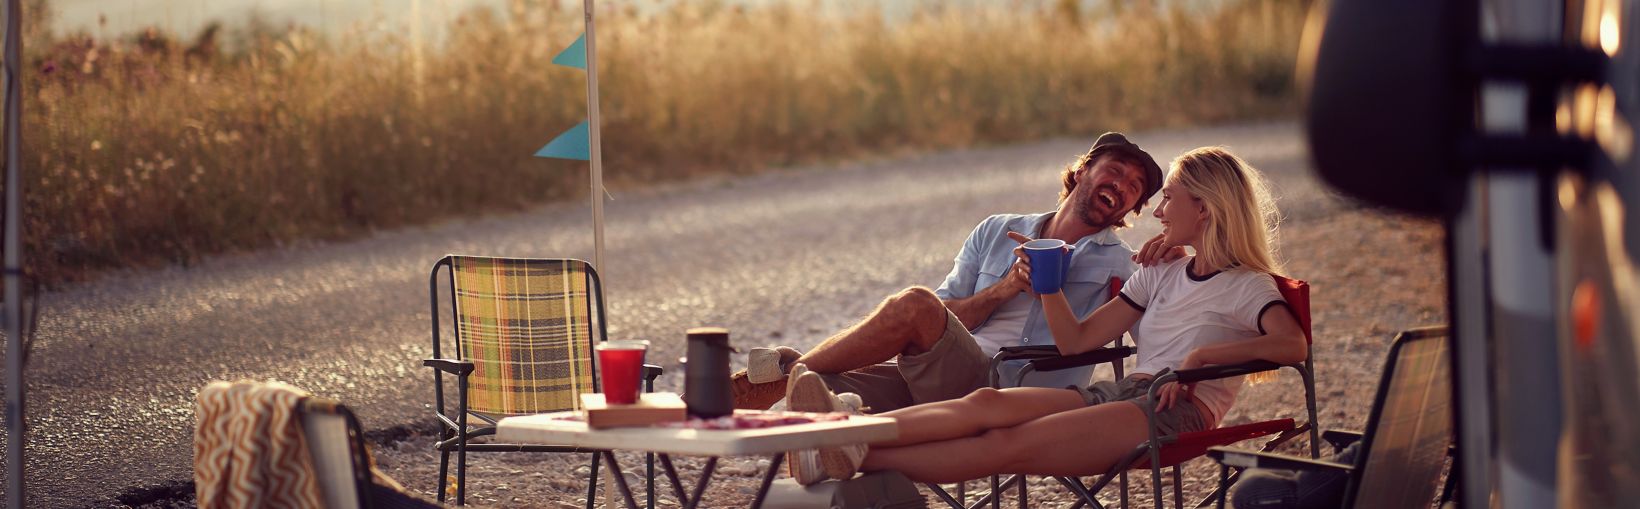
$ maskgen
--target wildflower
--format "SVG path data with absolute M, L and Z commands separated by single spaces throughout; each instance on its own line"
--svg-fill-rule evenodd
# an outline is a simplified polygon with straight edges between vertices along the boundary
M 51 61 L 47 60 L 44 64 L 40 70 L 43 75 L 48 75 L 52 73 L 56 70 L 57 66 L 55 61 Z

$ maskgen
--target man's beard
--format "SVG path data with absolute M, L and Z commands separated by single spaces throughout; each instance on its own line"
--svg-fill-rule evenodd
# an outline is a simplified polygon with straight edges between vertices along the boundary
M 1097 189 L 1090 189 L 1078 201 L 1073 212 L 1087 226 L 1099 229 L 1108 228 L 1118 223 L 1125 211 L 1119 209 L 1111 211 L 1107 217 L 1099 217 L 1094 205 L 1094 200 L 1097 200 Z

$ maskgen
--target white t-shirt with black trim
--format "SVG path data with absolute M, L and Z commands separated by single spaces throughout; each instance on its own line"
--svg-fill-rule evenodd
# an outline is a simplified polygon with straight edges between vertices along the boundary
M 1260 317 L 1265 310 L 1285 303 L 1272 277 L 1264 273 L 1240 268 L 1194 277 L 1189 272 L 1194 256 L 1137 270 L 1120 291 L 1121 299 L 1142 312 L 1140 320 L 1130 331 L 1139 351 L 1135 372 L 1155 375 L 1164 368 L 1177 370 L 1190 352 L 1203 346 L 1261 336 Z M 1243 376 L 1197 383 L 1194 393 L 1211 411 L 1215 422 L 1229 410 L 1242 384 Z

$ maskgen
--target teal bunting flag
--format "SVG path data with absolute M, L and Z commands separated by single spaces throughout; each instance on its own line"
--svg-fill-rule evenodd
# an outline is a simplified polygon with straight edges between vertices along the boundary
M 590 161 L 590 156 L 588 123 L 584 121 L 555 138 L 533 155 L 537 157 Z
M 586 70 L 587 66 L 586 60 L 585 39 L 585 34 L 583 33 L 568 47 L 553 58 L 552 63 L 554 64 Z

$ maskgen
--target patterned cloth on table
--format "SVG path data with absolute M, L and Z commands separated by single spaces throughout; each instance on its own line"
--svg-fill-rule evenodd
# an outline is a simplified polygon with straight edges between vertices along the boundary
M 303 431 L 298 406 L 308 395 L 305 391 L 277 382 L 264 383 L 244 381 L 231 383 L 218 381 L 199 390 L 194 447 L 194 466 L 197 504 L 199 508 L 322 507 L 322 498 Z
M 476 367 L 469 378 L 468 409 L 479 414 L 511 415 L 579 409 L 579 393 L 594 391 L 592 366 L 589 287 L 585 263 L 572 260 L 507 260 L 456 257 L 453 261 L 456 318 L 461 355 Z

